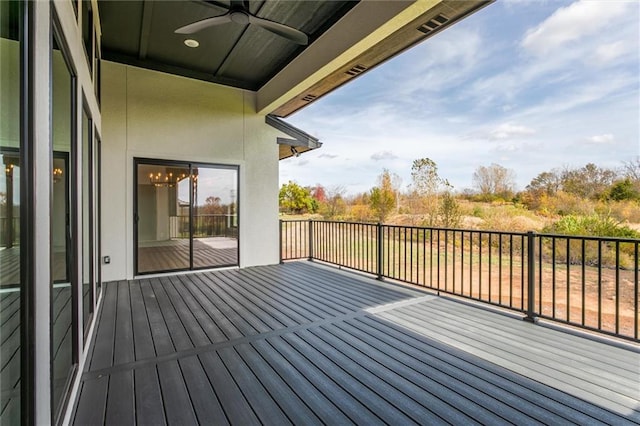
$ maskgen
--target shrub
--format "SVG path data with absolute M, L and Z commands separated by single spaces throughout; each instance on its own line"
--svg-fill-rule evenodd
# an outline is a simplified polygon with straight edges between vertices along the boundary
M 602 203 L 598 205 L 596 211 L 601 214 L 607 214 L 621 222 L 636 223 L 640 223 L 640 202 L 627 200 L 623 201 Z
M 610 216 L 594 215 L 587 216 L 566 216 L 545 228 L 542 232 L 573 236 L 614 237 L 640 239 L 640 232 L 634 230 L 617 222 Z M 599 245 L 597 241 L 587 240 L 584 247 L 584 263 L 588 265 L 616 268 L 616 254 L 615 243 L 605 242 Z M 582 252 L 582 240 L 576 239 L 570 239 L 568 253 L 566 244 L 561 239 L 559 243 L 556 238 L 556 262 L 575 264 L 583 263 Z M 634 243 L 620 243 L 619 266 L 624 269 L 631 269 L 639 266 L 634 264 Z M 549 259 L 552 255 L 552 244 L 551 239 L 545 238 L 543 242 L 543 257 Z
M 570 235 L 606 237 L 635 238 L 640 238 L 640 232 L 634 230 L 621 224 L 608 215 L 604 216 L 594 214 L 587 216 L 579 216 L 571 215 L 563 217 L 551 225 L 544 228 L 542 232 Z

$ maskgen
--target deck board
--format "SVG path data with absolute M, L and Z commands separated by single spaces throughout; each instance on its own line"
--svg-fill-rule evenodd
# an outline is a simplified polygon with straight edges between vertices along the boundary
M 470 317 L 462 312 L 453 310 L 442 313 L 428 306 L 413 306 L 406 309 L 412 314 L 418 316 L 430 313 L 435 316 L 436 314 L 444 321 L 450 322 L 455 321 L 456 326 L 483 325 L 483 329 L 477 331 L 477 336 L 493 342 L 495 346 L 501 349 L 507 344 L 513 349 L 512 353 L 516 356 L 526 360 L 529 355 L 548 358 L 548 365 L 564 366 L 563 371 L 571 375 L 587 374 L 592 377 L 594 384 L 606 388 L 613 386 L 617 392 L 623 393 L 631 389 L 633 385 L 638 383 L 627 374 L 635 372 L 633 366 L 629 363 L 625 363 L 618 360 L 614 363 L 608 361 L 609 357 L 619 352 L 610 348 L 604 359 L 607 368 L 602 370 L 602 361 L 594 361 L 590 353 L 581 352 L 573 347 L 567 351 L 567 343 L 553 343 L 535 336 L 513 333 L 513 327 L 509 328 L 509 323 L 490 322 L 483 318 Z M 560 359 L 571 360 L 571 363 L 558 363 Z M 638 367 L 636 364 L 635 370 L 636 374 Z
M 535 375 L 545 383 L 551 383 L 555 388 L 571 382 L 571 376 L 564 372 L 551 367 L 552 362 L 547 359 L 542 363 L 530 362 L 529 355 L 524 351 L 518 351 L 512 347 L 505 351 L 482 338 L 470 335 L 449 337 L 453 336 L 450 329 L 445 328 L 447 324 L 435 322 L 434 328 L 441 328 L 438 338 L 446 343 L 505 367 L 523 374 Z M 420 320 L 414 316 L 399 312 L 394 312 L 383 317 L 420 333 L 430 333 L 431 329 L 415 324 Z M 601 405 L 609 402 L 607 398 L 603 399 L 599 396 L 600 388 L 589 382 L 583 382 L 580 394 L 585 396 L 592 395 Z M 528 357 L 522 359 L 521 354 Z
M 200 424 L 210 424 L 221 425 L 228 424 L 224 411 L 218 400 L 214 390 L 198 358 L 196 357 L 185 357 L 179 361 L 197 418 Z
M 84 373 L 74 423 L 139 424 L 370 424 L 633 424 L 640 423 L 640 348 L 622 344 L 615 346 L 525 322 L 520 319 L 406 287 L 307 262 L 293 262 L 288 264 L 152 278 L 107 284 L 90 359 Z
M 446 319 L 446 312 L 430 315 L 428 321 L 430 328 L 423 326 L 426 322 L 422 312 L 413 311 L 409 314 L 411 307 L 384 314 L 384 318 L 391 318 L 411 329 L 424 333 L 437 334 L 438 338 L 462 349 L 518 372 L 530 375 L 541 381 L 563 389 L 570 389 L 585 398 L 590 398 L 599 404 L 620 410 L 632 410 L 638 413 L 637 392 L 638 377 L 617 376 L 605 369 L 601 371 L 592 367 L 587 368 L 565 360 L 562 356 L 550 356 L 548 351 L 544 346 L 524 345 L 499 334 L 493 333 L 489 330 L 478 328 L 471 329 L 459 320 L 454 323 Z M 635 393 L 635 398 L 629 395 Z
M 171 425 L 197 424 L 197 418 L 192 405 L 191 398 L 185 383 L 180 366 L 178 361 L 170 361 L 158 364 L 158 374 L 163 397 L 163 404 L 168 424 Z
M 217 394 L 221 403 L 225 408 L 225 412 L 230 423 L 242 425 L 255 425 L 260 423 L 253 409 L 247 400 L 231 375 L 216 352 L 208 352 L 199 356 L 206 373 L 211 383 L 215 383 L 218 390 Z
M 107 402 L 105 423 L 115 425 L 127 425 L 135 423 L 134 373 L 131 371 L 115 372 L 110 375 Z
M 162 395 L 156 365 L 148 365 L 134 370 L 136 421 L 140 424 L 161 425 L 166 424 L 162 399 Z M 83 424 L 80 421 L 75 423 Z

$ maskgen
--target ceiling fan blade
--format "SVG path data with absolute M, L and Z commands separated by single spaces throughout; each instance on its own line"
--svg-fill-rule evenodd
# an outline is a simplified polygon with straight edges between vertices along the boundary
M 308 36 L 303 32 L 291 27 L 251 15 L 249 17 L 249 23 L 257 25 L 275 34 L 285 38 L 295 43 L 302 45 L 308 45 Z
M 224 24 L 232 21 L 231 20 L 230 13 L 226 13 L 226 14 L 209 18 L 204 19 L 187 25 L 179 28 L 174 31 L 177 34 L 192 34 L 202 30 L 209 27 Z

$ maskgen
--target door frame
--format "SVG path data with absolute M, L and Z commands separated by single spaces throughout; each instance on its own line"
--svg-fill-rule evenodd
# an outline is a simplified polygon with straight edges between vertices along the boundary
M 239 266 L 240 262 L 240 225 L 241 221 L 240 214 L 240 166 L 236 165 L 178 160 L 158 159 L 154 158 L 134 157 L 133 177 L 133 262 L 134 276 L 138 276 L 176 272 L 203 270 L 234 266 Z M 141 165 L 153 165 L 183 167 L 189 169 L 189 267 L 185 268 L 171 269 L 147 272 L 140 272 L 138 268 L 139 230 L 138 185 L 138 179 L 139 173 L 137 168 Z M 238 234 L 236 253 L 236 263 L 232 264 L 198 267 L 194 267 L 193 258 L 194 258 L 193 247 L 194 238 L 193 195 L 193 169 L 199 167 L 217 169 L 236 170 L 236 194 L 235 201 L 236 205 Z

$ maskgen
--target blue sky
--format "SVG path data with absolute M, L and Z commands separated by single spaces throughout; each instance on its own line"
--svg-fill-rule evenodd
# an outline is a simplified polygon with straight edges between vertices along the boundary
M 292 180 L 304 185 L 344 186 L 350 194 L 370 190 L 384 167 L 397 174 L 403 179 L 403 189 L 410 183 L 410 167 L 414 159 L 428 157 L 437 163 L 440 175 L 450 181 L 457 191 L 472 187 L 472 175 L 476 167 L 496 163 L 515 171 L 518 189 L 522 189 L 540 172 L 563 166 L 580 167 L 589 162 L 615 169 L 640 154 L 640 2 L 607 0 L 569 1 L 500 0 L 468 18 L 369 72 L 289 117 L 287 121 L 320 138 L 323 148 L 280 162 L 280 184 Z

